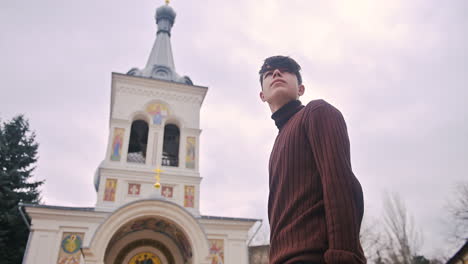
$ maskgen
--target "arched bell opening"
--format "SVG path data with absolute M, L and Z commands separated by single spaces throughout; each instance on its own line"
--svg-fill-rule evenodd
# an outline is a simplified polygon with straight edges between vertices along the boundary
M 132 122 L 131 129 L 127 158 L 127 162 L 140 163 L 145 163 L 146 159 L 146 155 L 148 139 L 148 132 L 149 128 L 147 122 L 139 119 Z
M 179 155 L 180 135 L 180 131 L 178 126 L 174 124 L 167 124 L 164 128 L 164 140 L 163 144 L 162 163 L 163 166 L 168 166 L 179 167 Z

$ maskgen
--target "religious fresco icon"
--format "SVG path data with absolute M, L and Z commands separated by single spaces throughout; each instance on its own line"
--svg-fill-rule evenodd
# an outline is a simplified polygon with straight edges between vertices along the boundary
M 146 109 L 146 112 L 152 116 L 153 124 L 161 125 L 163 119 L 168 116 L 169 113 L 168 108 L 165 104 L 157 103 L 151 103 L 153 104 L 149 104 Z
M 84 233 L 69 233 L 67 232 L 63 234 L 58 257 L 57 264 L 80 264 L 80 259 L 81 253 L 80 251 L 82 244 Z
M 106 179 L 105 189 L 104 196 L 104 201 L 115 201 L 115 196 L 117 184 L 117 179 Z
M 80 237 L 74 234 L 70 234 L 72 235 L 69 235 L 62 240 L 62 249 L 68 254 L 73 254 L 77 252 L 79 250 L 81 246 L 81 242 L 82 242 Z
M 111 160 L 114 161 L 120 161 L 122 150 L 123 141 L 125 130 L 124 128 L 114 128 L 114 137 L 112 143 L 112 147 Z
M 186 207 L 194 208 L 194 199 L 195 191 L 194 186 L 185 186 L 184 204 L 185 208 Z
M 136 196 L 140 195 L 140 193 L 141 185 L 139 184 L 135 184 L 132 183 L 128 184 L 128 195 L 132 195 Z
M 194 137 L 187 137 L 186 146 L 186 168 L 194 169 L 195 167 L 195 155 L 196 138 Z
M 162 196 L 168 198 L 173 198 L 173 187 L 171 186 L 164 186 L 163 184 L 161 191 Z
M 209 253 L 210 251 L 211 264 L 224 264 L 224 240 L 220 239 L 209 239 L 209 248 L 210 246 Z
M 133 257 L 132 257 L 128 263 L 129 264 L 161 264 L 161 262 L 159 258 L 155 255 L 153 253 L 147 252 L 141 252 L 143 253 L 139 253 Z

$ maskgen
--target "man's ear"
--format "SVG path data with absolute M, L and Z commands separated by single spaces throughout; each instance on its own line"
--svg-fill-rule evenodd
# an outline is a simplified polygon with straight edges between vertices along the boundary
M 263 91 L 261 91 L 259 95 L 261 100 L 264 102 L 266 101 Z
M 305 90 L 305 86 L 302 84 L 297 88 L 299 88 L 298 91 L 298 96 L 302 96 L 304 94 Z

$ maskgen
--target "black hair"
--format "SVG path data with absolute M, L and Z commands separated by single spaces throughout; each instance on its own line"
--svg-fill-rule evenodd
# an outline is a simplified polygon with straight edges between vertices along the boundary
M 297 78 L 299 86 L 300 85 L 302 84 L 302 78 L 300 73 L 301 67 L 295 60 L 287 56 L 283 56 L 277 55 L 279 56 L 272 56 L 265 59 L 263 64 L 259 72 L 261 85 L 263 85 L 263 74 L 268 71 L 278 69 L 284 69 L 291 73 L 295 74 Z

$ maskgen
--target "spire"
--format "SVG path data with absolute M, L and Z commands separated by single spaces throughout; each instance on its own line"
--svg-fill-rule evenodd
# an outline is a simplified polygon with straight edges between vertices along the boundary
M 156 39 L 146 65 L 144 69 L 133 68 L 126 74 L 130 75 L 139 76 L 150 78 L 165 80 L 193 85 L 193 84 L 189 77 L 185 76 L 181 77 L 176 73 L 171 44 L 170 40 L 172 27 L 175 21 L 176 13 L 170 5 L 169 7 L 169 0 L 166 0 L 166 4 L 157 8 L 155 17 L 157 26 L 157 30 Z

